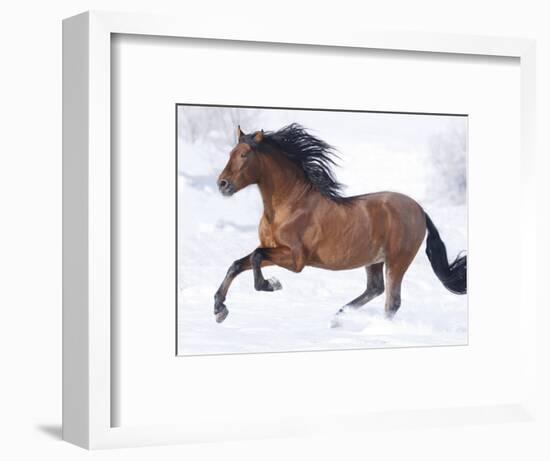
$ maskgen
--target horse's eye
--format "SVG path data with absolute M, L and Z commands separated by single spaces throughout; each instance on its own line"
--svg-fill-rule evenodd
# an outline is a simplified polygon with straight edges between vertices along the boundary
M 246 158 L 248 156 L 248 152 L 242 152 L 241 154 L 241 158 Z

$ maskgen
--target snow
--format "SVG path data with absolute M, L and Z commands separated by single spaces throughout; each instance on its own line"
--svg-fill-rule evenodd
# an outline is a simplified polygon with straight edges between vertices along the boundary
M 230 316 L 221 324 L 216 324 L 213 312 L 213 297 L 231 263 L 254 250 L 258 246 L 257 225 L 262 212 L 257 186 L 252 186 L 229 198 L 222 197 L 216 189 L 215 180 L 227 160 L 230 147 L 215 126 L 204 136 L 190 138 L 180 122 L 178 148 L 179 157 L 178 200 L 178 351 L 180 355 L 325 350 L 364 348 L 464 345 L 468 340 L 468 319 L 467 296 L 457 296 L 446 290 L 434 274 L 422 247 L 405 276 L 402 288 L 402 306 L 392 321 L 384 317 L 384 294 L 373 300 L 362 308 L 342 315 L 340 327 L 330 329 L 330 322 L 338 309 L 363 292 L 366 286 L 366 270 L 328 271 L 307 267 L 298 275 L 277 267 L 264 268 L 264 277 L 277 277 L 282 284 L 282 290 L 271 292 L 254 291 L 252 271 L 245 272 L 235 279 L 225 300 Z M 345 192 L 350 195 L 385 189 L 407 193 L 420 202 L 437 226 L 451 258 L 467 247 L 467 209 L 465 197 L 457 202 L 457 192 L 452 190 L 453 201 L 446 201 L 439 186 L 435 195 L 429 184 L 436 182 L 430 160 L 432 140 L 457 131 L 466 137 L 466 118 L 451 117 L 385 114 L 350 114 L 319 112 L 266 110 L 235 114 L 251 126 L 241 126 L 245 131 L 259 129 L 275 130 L 292 121 L 300 122 L 340 150 L 342 167 L 336 170 L 338 178 L 349 186 Z M 188 118 L 202 110 L 201 120 L 209 120 L 209 112 L 223 109 L 179 107 L 180 114 Z M 453 156 L 466 154 L 449 152 Z

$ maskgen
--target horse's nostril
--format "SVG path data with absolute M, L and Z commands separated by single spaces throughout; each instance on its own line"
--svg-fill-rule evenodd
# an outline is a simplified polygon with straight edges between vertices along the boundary
M 223 179 L 219 181 L 219 186 L 220 188 L 224 188 L 228 186 L 228 181 L 224 179 Z

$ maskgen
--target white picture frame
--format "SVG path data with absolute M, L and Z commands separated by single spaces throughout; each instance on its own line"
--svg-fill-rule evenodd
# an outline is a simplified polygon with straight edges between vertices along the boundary
M 536 202 L 533 198 L 536 169 L 535 142 L 535 45 L 532 40 L 522 39 L 399 32 L 296 29 L 289 30 L 272 27 L 266 22 L 248 22 L 246 29 L 230 23 L 224 25 L 192 22 L 185 19 L 121 13 L 88 12 L 65 20 L 63 24 L 63 439 L 86 448 L 99 448 L 180 443 L 202 439 L 189 432 L 189 425 L 151 425 L 111 427 L 112 415 L 111 400 L 115 391 L 111 381 L 119 366 L 111 353 L 111 157 L 110 121 L 111 117 L 111 34 L 133 34 L 145 36 L 186 37 L 321 46 L 513 57 L 519 58 L 521 73 L 521 266 L 521 326 L 527 333 L 519 347 L 526 363 L 525 379 L 527 387 L 535 385 L 535 317 L 537 305 L 533 284 L 536 279 Z M 388 410 L 382 415 L 356 414 L 338 418 L 321 418 L 313 432 L 325 432 L 336 426 L 369 429 L 382 419 L 388 426 L 398 421 L 401 426 L 436 423 L 442 420 L 460 423 L 482 421 L 521 420 L 533 414 L 537 404 L 531 392 L 520 401 L 496 407 L 479 407 L 456 409 L 426 409 L 422 412 Z M 285 428 L 251 423 L 234 431 L 227 431 L 224 437 L 229 439 L 312 433 L 311 427 L 292 423 Z

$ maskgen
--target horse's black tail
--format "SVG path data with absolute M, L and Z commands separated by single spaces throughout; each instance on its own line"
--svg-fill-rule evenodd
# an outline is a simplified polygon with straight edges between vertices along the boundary
M 449 264 L 445 245 L 441 239 L 438 231 L 427 213 L 425 213 L 428 234 L 426 244 L 426 253 L 433 269 L 438 278 L 448 290 L 456 294 L 466 294 L 467 290 L 467 256 L 459 254 L 453 263 Z

